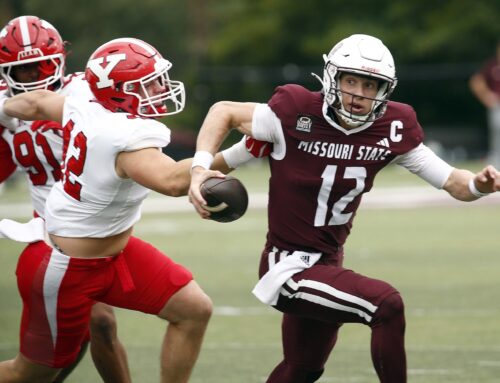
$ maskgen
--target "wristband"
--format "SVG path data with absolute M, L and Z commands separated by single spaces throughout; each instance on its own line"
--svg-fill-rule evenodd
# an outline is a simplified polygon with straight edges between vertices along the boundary
M 479 198 L 489 195 L 491 193 L 485 193 L 478 190 L 475 184 L 474 179 L 473 177 L 471 180 L 470 178 L 468 185 L 470 193 L 476 197 Z
M 200 166 L 207 170 L 210 169 L 212 163 L 214 159 L 213 155 L 207 151 L 197 151 L 194 156 L 192 162 L 191 169 L 197 166 Z
M 221 152 L 226 163 L 230 168 L 235 169 L 241 165 L 253 159 L 253 155 L 247 150 L 245 143 L 245 136 L 243 139 L 229 148 L 224 150 Z

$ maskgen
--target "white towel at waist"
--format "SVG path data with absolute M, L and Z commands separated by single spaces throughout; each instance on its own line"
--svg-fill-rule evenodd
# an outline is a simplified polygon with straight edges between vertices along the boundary
M 280 290 L 284 283 L 295 274 L 312 266 L 320 259 L 322 253 L 311 253 L 300 251 L 295 251 L 279 262 L 274 265 L 259 281 L 251 292 L 262 302 L 269 305 L 275 305 L 278 301 Z
M 45 228 L 45 222 L 41 217 L 31 219 L 28 223 L 21 223 L 8 219 L 4 219 L 0 220 L 0 238 L 6 238 L 21 242 L 30 243 L 40 241 L 47 241 L 47 238 Z

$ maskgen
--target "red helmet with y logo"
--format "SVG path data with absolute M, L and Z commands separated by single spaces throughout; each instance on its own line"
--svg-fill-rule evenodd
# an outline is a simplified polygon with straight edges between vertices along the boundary
M 101 45 L 91 56 L 86 67 L 85 76 L 96 99 L 106 108 L 115 112 L 125 112 L 144 117 L 158 117 L 175 114 L 183 110 L 185 99 L 185 90 L 182 82 L 170 80 L 168 72 L 172 65 L 168 60 L 164 59 L 158 51 L 149 44 L 141 40 L 133 38 L 120 38 Z

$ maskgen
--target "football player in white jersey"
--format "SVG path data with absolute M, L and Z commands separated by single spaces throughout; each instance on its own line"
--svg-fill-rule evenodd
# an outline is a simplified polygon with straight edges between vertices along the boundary
M 4 81 L 0 83 L 0 104 L 13 95 L 37 89 L 48 89 L 56 91 L 62 95 L 70 95 L 88 100 L 92 95 L 82 73 L 64 76 L 65 51 L 64 43 L 56 29 L 46 21 L 34 16 L 22 16 L 9 21 L 0 33 L 0 73 Z M 60 124 L 52 121 L 26 121 L 14 119 L 4 115 L 0 119 L 0 139 L 4 149 L 0 151 L 0 160 L 2 167 L 0 182 L 4 181 L 17 167 L 26 173 L 35 216 L 44 217 L 44 207 L 51 188 L 61 177 L 60 165 L 62 157 L 62 130 Z M 117 336 L 116 320 L 112 307 L 98 302 L 93 308 L 90 324 L 91 341 L 91 354 L 98 371 L 105 382 L 117 382 L 126 383 L 131 381 L 125 349 Z M 89 336 L 83 341 L 78 360 L 59 374 L 54 382 L 62 382 L 83 356 L 87 348 Z
M 64 130 L 62 178 L 51 190 L 45 208 L 45 222 L 36 218 L 21 227 L 0 221 L 0 234 L 31 241 L 44 237 L 50 244 L 49 248 L 41 241 L 31 243 L 18 260 L 18 270 L 27 271 L 18 275 L 19 290 L 23 298 L 37 295 L 39 299 L 29 301 L 24 312 L 20 352 L 14 360 L 0 362 L 0 382 L 49 381 L 60 370 L 74 361 L 87 326 L 91 308 L 95 301 L 156 315 L 169 322 L 161 350 L 161 381 L 171 383 L 187 382 L 195 364 L 212 310 L 211 300 L 198 285 L 189 271 L 149 244 L 132 235 L 133 225 L 141 218 L 140 206 L 150 189 L 171 196 L 186 195 L 189 187 L 191 159 L 176 162 L 160 150 L 170 142 L 170 130 L 156 118 L 181 112 L 184 107 L 184 85 L 169 78 L 170 63 L 152 46 L 138 39 L 123 38 L 110 41 L 97 49 L 88 60 L 85 75 L 95 99 L 89 101 L 70 95 L 66 96 L 45 90 L 36 90 L 9 98 L 0 108 L 0 113 L 25 120 L 52 120 L 62 123 Z M 223 177 L 230 169 L 224 155 L 216 154 L 213 164 L 214 170 L 205 173 L 206 177 Z M 230 157 L 240 159 L 249 155 L 242 140 Z

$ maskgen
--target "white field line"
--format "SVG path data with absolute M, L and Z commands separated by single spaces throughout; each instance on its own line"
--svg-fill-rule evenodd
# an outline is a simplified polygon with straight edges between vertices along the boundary
M 468 310 L 464 308 L 459 307 L 455 308 L 442 309 L 438 308 L 425 309 L 421 308 L 411 308 L 406 311 L 406 317 L 437 317 L 441 318 L 446 317 L 455 317 L 459 316 L 472 318 L 497 317 L 500 315 L 500 309 L 490 308 L 492 309 L 482 309 Z M 233 316 L 237 317 L 242 316 L 248 316 L 281 315 L 277 310 L 265 305 L 260 305 L 258 306 L 215 306 L 214 315 L 221 316 Z M 498 349 L 500 352 L 500 344 Z
M 405 187 L 375 188 L 364 196 L 360 208 L 369 209 L 408 209 L 421 207 L 444 206 L 470 206 L 500 204 L 500 193 L 496 193 L 471 203 L 466 203 L 455 200 L 442 190 L 437 190 L 429 186 L 417 186 L 413 187 Z M 171 198 L 166 197 L 153 193 L 144 201 L 143 208 L 143 214 L 154 214 L 161 213 L 194 211 L 193 207 L 188 201 L 187 197 Z M 0 203 L 0 218 L 30 217 L 32 210 L 30 203 Z M 268 198 L 267 193 L 253 193 L 249 195 L 249 209 L 263 209 L 267 207 Z

